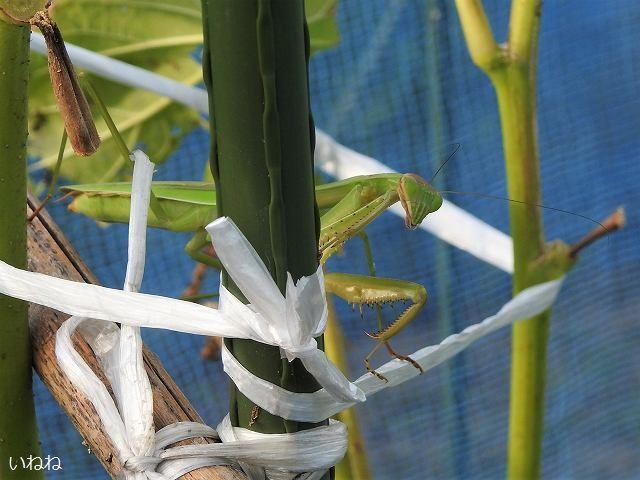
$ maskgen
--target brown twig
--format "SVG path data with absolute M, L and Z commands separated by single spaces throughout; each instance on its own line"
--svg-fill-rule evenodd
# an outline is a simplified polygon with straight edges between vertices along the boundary
M 223 338 L 218 336 L 211 336 L 207 338 L 205 344 L 201 350 L 200 354 L 202 359 L 210 361 L 216 361 L 220 360 L 223 341 Z
M 624 227 L 626 222 L 624 207 L 619 207 L 611 214 L 607 218 L 601 222 L 601 226 L 595 228 L 572 246 L 569 252 L 570 258 L 575 258 L 582 249 L 599 239 Z

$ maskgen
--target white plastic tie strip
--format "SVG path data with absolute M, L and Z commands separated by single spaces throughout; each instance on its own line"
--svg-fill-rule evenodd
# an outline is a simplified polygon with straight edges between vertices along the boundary
M 272 384 L 254 375 L 239 363 L 223 345 L 222 356 L 225 371 L 243 394 L 272 414 L 297 421 L 318 422 L 354 405 L 354 402 L 340 402 L 323 389 L 312 393 L 294 393 Z M 533 286 L 521 292 L 501 308 L 499 312 L 463 330 L 446 338 L 440 344 L 424 347 L 409 356 L 423 368 L 426 375 L 429 370 L 454 356 L 476 341 L 496 330 L 511 324 L 519 319 L 531 317 L 548 309 L 554 303 L 564 280 L 560 279 Z M 384 389 L 398 385 L 419 375 L 419 370 L 409 363 L 398 359 L 393 359 L 375 370 L 386 378 L 388 383 L 367 372 L 354 382 L 368 397 Z
M 121 329 L 112 323 L 98 323 L 85 316 L 73 316 L 62 325 L 56 335 L 56 355 L 60 366 L 70 380 L 93 404 L 109 437 L 118 451 L 120 460 L 124 462 L 130 457 L 149 455 L 152 451 L 154 434 L 152 412 L 153 399 L 150 384 L 144 368 L 139 327 L 123 324 Z M 146 228 L 153 164 L 143 152 L 136 151 L 131 154 L 134 167 L 129 238 L 128 259 L 124 289 L 129 292 L 137 291 L 141 283 L 144 270 L 145 256 Z M 105 386 L 74 349 L 72 339 L 73 332 L 78 328 L 95 353 L 102 368 L 113 389 L 118 405 L 114 403 Z M 145 478 L 134 472 L 129 478 Z
M 419 227 L 435 235 L 443 240 L 508 273 L 513 273 L 512 241 L 509 236 L 448 201 L 444 200 L 443 204 L 439 210 L 431 214 Z M 192 87 L 149 71 L 65 42 L 71 60 L 76 66 L 108 79 L 131 86 L 141 88 L 172 99 L 194 109 L 208 116 L 208 103 L 206 91 L 196 87 Z M 396 172 L 377 160 L 359 153 L 340 144 L 321 130 L 316 129 L 316 139 L 315 158 L 317 166 L 324 171 L 340 180 L 354 176 Z M 33 33 L 31 39 L 31 48 L 43 55 L 47 55 L 47 47 L 41 34 Z M 389 210 L 400 217 L 404 217 L 404 212 L 398 204 Z
M 135 161 L 127 270 L 124 291 L 77 283 L 16 269 L 0 262 L 0 292 L 74 315 L 57 331 L 56 354 L 63 372 L 92 401 L 130 479 L 173 479 L 202 466 L 227 464 L 243 469 L 251 479 L 318 479 L 346 453 L 346 428 L 339 422 L 293 434 L 266 435 L 231 426 L 228 415 L 216 429 L 193 422 L 180 422 L 153 432 L 151 387 L 142 362 L 140 327 L 159 328 L 190 333 L 250 339 L 280 347 L 283 358 L 299 358 L 324 388 L 314 393 L 292 393 L 249 373 L 227 350 L 223 349 L 224 368 L 243 394 L 269 412 L 293 420 L 318 422 L 381 390 L 404 382 L 420 374 L 412 364 L 393 359 L 376 370 L 390 380 L 387 384 L 368 372 L 351 384 L 317 348 L 314 337 L 324 332 L 327 314 L 322 270 L 295 283 L 288 277 L 285 297 L 281 295 L 255 251 L 229 219 L 220 219 L 207 227 L 222 262 L 252 304 L 244 306 L 222 286 L 219 311 L 187 302 L 138 293 L 144 269 L 146 219 L 153 166 L 142 152 L 134 152 L 131 159 Z M 562 285 L 562 279 L 528 288 L 508 302 L 496 314 L 435 345 L 420 349 L 411 356 L 426 372 L 492 331 L 550 308 Z M 446 241 L 509 273 L 513 268 L 511 238 L 446 201 L 438 212 L 431 214 L 421 227 Z M 78 66 L 106 78 L 163 95 L 208 114 L 207 92 L 79 47 L 67 44 L 71 60 Z M 394 172 L 390 167 L 346 147 L 316 129 L 316 160 L 321 169 L 341 180 L 356 175 Z M 115 404 L 106 388 L 73 348 L 71 336 L 77 328 L 93 349 L 114 392 Z M 172 443 L 195 437 L 211 437 L 224 443 L 166 448 Z M 40 34 L 32 34 L 32 48 L 46 55 L 46 46 Z M 398 205 L 391 210 L 401 217 L 405 214 Z
M 338 422 L 293 434 L 267 435 L 232 426 L 227 416 L 216 430 L 191 422 L 179 422 L 154 433 L 152 391 L 143 363 L 139 325 L 151 325 L 135 319 L 142 311 L 128 306 L 126 296 L 161 299 L 136 293 L 141 283 L 144 270 L 146 229 L 153 165 L 144 153 L 136 151 L 130 155 L 134 163 L 127 267 L 124 292 L 54 278 L 19 270 L 2 263 L 0 267 L 0 292 L 9 294 L 9 290 L 23 299 L 42 286 L 47 290 L 37 302 L 74 315 L 62 324 L 56 335 L 56 354 L 60 367 L 74 385 L 90 400 L 97 412 L 107 436 L 111 439 L 127 479 L 174 479 L 196 468 L 214 465 L 231 465 L 244 470 L 251 479 L 319 478 L 344 456 L 347 447 L 346 428 Z M 322 378 L 328 379 L 325 386 L 340 398 L 364 400 L 364 395 L 333 367 L 316 345 L 311 336 L 323 331 L 327 319 L 322 275 L 303 278 L 295 286 L 289 277 L 288 301 L 280 294 L 262 263 L 251 262 L 259 257 L 230 220 L 221 219 L 210 229 L 220 232 L 218 244 L 227 262 L 234 251 L 248 258 L 239 268 L 229 267 L 236 280 L 247 288 L 275 288 L 279 298 L 266 303 L 255 300 L 259 308 L 253 309 L 242 304 L 227 292 L 221 305 L 234 316 L 212 324 L 232 325 L 240 318 L 242 338 L 267 339 L 282 347 L 283 353 L 291 359 L 299 357 Z M 104 385 L 73 347 L 72 336 L 78 328 L 93 350 L 114 392 L 115 402 Z M 205 436 L 225 442 L 167 448 L 171 444 L 185 439 Z M 159 324 L 165 328 L 176 327 L 183 312 L 170 310 L 174 323 Z M 281 321 L 284 317 L 308 327 L 288 329 Z M 204 311 L 220 320 L 223 315 L 204 306 Z M 256 324 L 256 319 L 265 320 L 267 314 L 266 329 Z M 281 322 L 274 326 L 268 321 L 275 315 Z M 17 279 L 16 290 L 5 288 Z M 113 293 L 118 300 L 112 305 L 113 297 L 99 293 Z M 75 302 L 76 307 L 68 309 L 61 305 Z M 81 285 L 90 289 L 74 291 L 73 287 Z M 215 326 L 208 334 L 219 334 Z
M 324 388 L 314 393 L 294 393 L 260 379 L 244 368 L 227 350 L 223 349 L 224 368 L 242 393 L 259 406 L 276 415 L 293 420 L 319 422 L 381 390 L 404 382 L 420 374 L 413 365 L 394 359 L 376 370 L 388 379 L 388 384 L 368 372 L 351 384 L 318 348 L 314 339 L 324 331 L 327 316 L 322 270 L 295 283 L 289 275 L 284 297 L 253 249 L 230 219 L 219 219 L 207 227 L 222 263 L 251 303 L 245 306 L 222 286 L 219 310 L 167 298 L 137 293 L 144 271 L 145 229 L 153 164 L 140 152 L 133 152 L 135 162 L 128 263 L 124 291 L 77 283 L 19 270 L 0 262 L 0 292 L 74 315 L 57 331 L 56 354 L 64 373 L 93 403 L 129 479 L 173 479 L 199 467 L 227 464 L 240 468 L 252 479 L 318 479 L 346 453 L 346 427 L 335 420 L 328 425 L 292 434 L 266 435 L 231 426 L 228 415 L 215 430 L 197 423 L 181 422 L 153 432 L 151 387 L 142 362 L 140 327 L 159 328 L 203 335 L 245 338 L 280 347 L 282 355 L 290 361 L 298 357 Z M 496 314 L 433 346 L 424 347 L 411 356 L 426 372 L 492 331 L 550 308 L 563 282 L 559 280 L 528 288 L 510 301 Z M 505 271 L 512 272 L 511 238 L 446 201 L 421 227 Z M 207 113 L 206 92 L 68 44 L 70 56 L 80 66 L 105 77 L 160 93 Z M 340 145 L 324 133 L 317 131 L 316 159 L 321 168 L 340 179 L 356 175 L 394 172 L 380 162 Z M 93 349 L 114 392 L 115 404 L 106 388 L 73 348 L 71 336 L 78 328 Z M 166 448 L 177 441 L 200 436 L 220 439 L 223 443 Z M 35 34 L 31 45 L 43 52 L 44 43 Z M 392 211 L 401 216 L 405 214 L 398 206 Z

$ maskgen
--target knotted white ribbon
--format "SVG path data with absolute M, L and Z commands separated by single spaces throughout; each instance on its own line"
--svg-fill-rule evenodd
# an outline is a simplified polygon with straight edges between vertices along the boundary
M 299 358 L 324 389 L 341 401 L 364 401 L 365 397 L 362 391 L 346 379 L 318 348 L 313 337 L 322 333 L 326 324 L 326 310 L 322 272 L 319 268 L 313 275 L 301 278 L 296 284 L 288 277 L 286 298 L 281 294 L 258 255 L 231 220 L 223 216 L 206 227 L 213 235 L 215 248 L 234 281 L 252 304 L 244 305 L 222 286 L 219 310 L 173 299 L 75 282 L 17 269 L 0 262 L 0 292 L 17 298 L 47 306 L 71 315 L 138 327 L 162 328 L 195 334 L 249 339 L 280 347 L 288 359 Z
M 312 276 L 300 278 L 296 284 L 289 273 L 287 274 L 286 295 L 282 295 L 266 267 L 253 247 L 230 219 L 223 216 L 205 227 L 211 236 L 218 257 L 231 277 L 251 304 L 245 306 L 221 284 L 218 310 L 224 317 L 234 321 L 241 321 L 250 327 L 260 342 L 280 347 L 282 353 L 290 362 L 297 357 L 323 388 L 338 400 L 363 402 L 366 398 L 364 393 L 344 376 L 317 346 L 315 338 L 324 332 L 327 319 L 323 272 L 320 266 Z

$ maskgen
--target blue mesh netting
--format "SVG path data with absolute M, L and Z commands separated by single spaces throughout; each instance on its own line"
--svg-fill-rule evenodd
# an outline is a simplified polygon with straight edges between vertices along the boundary
M 640 265 L 638 219 L 640 167 L 633 155 L 637 153 L 639 49 L 637 30 L 640 8 L 634 1 L 570 1 L 545 3 L 541 31 L 539 79 L 539 123 L 544 204 L 601 219 L 621 203 L 627 206 L 629 227 L 586 250 L 567 281 L 554 312 L 549 345 L 543 478 L 630 478 L 640 476 L 638 400 L 640 357 L 634 354 L 640 339 L 637 317 Z M 342 40 L 338 48 L 317 55 L 311 62 L 312 101 L 317 125 L 348 146 L 379 159 L 399 171 L 412 171 L 429 178 L 457 141 L 463 147 L 436 180 L 438 188 L 505 195 L 500 132 L 493 91 L 486 77 L 470 63 L 452 2 L 441 0 L 417 1 L 349 0 L 340 2 L 338 13 Z M 505 330 L 486 338 L 450 362 L 409 383 L 376 396 L 357 409 L 375 479 L 461 478 L 504 478 L 508 413 L 510 332 Z M 401 220 L 387 213 L 369 228 L 379 275 L 417 281 L 427 286 L 430 298 L 421 316 L 392 343 L 397 350 L 407 353 L 461 329 L 496 311 L 509 297 L 510 277 L 420 231 L 406 231 Z M 208 423 L 215 425 L 225 412 L 227 384 L 220 364 L 203 362 L 198 355 L 204 339 L 170 332 L 144 331 L 144 337 Z M 103 284 L 117 288 L 122 284 L 126 254 L 125 228 L 119 225 L 103 229 L 54 205 L 50 210 Z M 50 478 L 105 478 L 99 463 L 83 449 L 80 438 L 38 380 L 36 392 L 44 452 L 62 457 L 64 470 L 49 473 Z M 193 262 L 180 252 L 188 237 L 152 230 L 143 292 L 178 296 L 189 280 Z M 200 131 L 190 134 L 173 158 L 157 170 L 160 179 L 198 179 L 207 158 L 208 135 Z M 375 316 L 369 311 L 362 319 L 343 302 L 337 304 L 347 339 L 352 378 L 363 372 L 362 359 L 374 345 L 361 331 L 374 328 Z M 508 231 L 507 203 L 457 195 L 451 200 L 498 228 Z M 547 237 L 574 241 L 594 226 L 578 217 L 544 211 Z M 367 273 L 361 243 L 355 239 L 329 266 L 334 271 Z M 508 17 L 505 1 L 484 1 L 498 40 L 505 37 Z M 215 275 L 210 274 L 206 289 L 215 290 Z

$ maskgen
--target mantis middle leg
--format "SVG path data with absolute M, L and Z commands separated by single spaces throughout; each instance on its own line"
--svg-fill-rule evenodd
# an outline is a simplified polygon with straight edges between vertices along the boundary
M 218 270 L 222 270 L 223 266 L 219 259 L 213 256 L 206 254 L 201 250 L 205 247 L 211 245 L 211 241 L 207 232 L 203 229 L 197 231 L 193 237 L 189 241 L 184 248 L 185 252 L 193 259 L 198 262 L 202 263 Z

